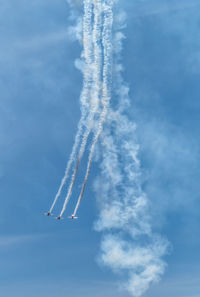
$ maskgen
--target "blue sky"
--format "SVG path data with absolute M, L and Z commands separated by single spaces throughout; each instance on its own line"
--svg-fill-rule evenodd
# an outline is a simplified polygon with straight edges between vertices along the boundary
M 59 223 L 41 215 L 49 208 L 62 176 L 72 146 L 78 120 L 80 115 L 79 106 L 79 96 L 82 84 L 81 74 L 74 66 L 74 60 L 80 56 L 81 49 L 78 43 L 72 41 L 67 33 L 70 24 L 69 19 L 70 8 L 64 0 L 54 1 L 50 0 L 18 1 L 0 0 L 0 87 L 1 91 L 0 108 L 0 192 L 1 199 L 0 218 L 0 280 L 1 294 L 6 297 L 14 295 L 18 297 L 33 296 L 68 296 L 73 293 L 74 297 L 84 296 L 127 297 L 128 293 L 117 290 L 121 276 L 115 276 L 106 268 L 97 264 L 101 235 L 93 230 L 93 224 L 98 213 L 93 186 L 95 178 L 98 174 L 98 164 L 94 164 L 83 202 L 80 209 L 81 220 L 74 222 L 65 220 Z M 155 228 L 172 243 L 171 253 L 165 258 L 168 264 L 166 272 L 159 284 L 155 285 L 146 293 L 145 297 L 199 297 L 200 258 L 199 253 L 200 244 L 199 233 L 200 221 L 199 208 L 200 178 L 199 145 L 200 105 L 199 101 L 200 47 L 199 31 L 200 23 L 200 4 L 196 1 L 174 0 L 163 1 L 157 0 L 126 0 L 119 3 L 127 13 L 126 37 L 123 50 L 124 76 L 130 87 L 131 107 L 132 118 L 137 124 L 137 134 L 140 147 L 140 156 L 143 174 L 143 187 L 151 202 L 151 211 Z M 74 196 L 79 192 L 76 188 Z

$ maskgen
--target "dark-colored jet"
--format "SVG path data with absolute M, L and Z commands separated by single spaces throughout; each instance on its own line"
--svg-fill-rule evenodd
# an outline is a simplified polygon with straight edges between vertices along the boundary
M 64 218 L 60 216 L 59 216 L 55 219 L 60 220 Z
M 46 213 L 44 214 L 47 216 L 52 216 L 53 214 L 49 211 Z

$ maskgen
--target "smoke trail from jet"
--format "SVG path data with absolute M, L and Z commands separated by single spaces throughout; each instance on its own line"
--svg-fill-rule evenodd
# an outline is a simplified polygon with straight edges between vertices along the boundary
M 96 145 L 100 136 L 102 132 L 104 123 L 106 119 L 107 114 L 111 97 L 111 88 L 112 66 L 112 36 L 113 14 L 112 8 L 113 6 L 113 1 L 110 0 L 109 2 L 105 1 L 103 7 L 103 12 L 104 16 L 102 36 L 103 54 L 104 61 L 103 70 L 102 96 L 101 102 L 103 107 L 101 112 L 97 131 L 94 137 L 90 150 L 87 167 L 86 172 L 79 197 L 73 214 L 75 216 L 77 212 L 84 193 L 85 189 L 88 179 L 95 150 Z
M 66 197 L 64 202 L 63 207 L 60 214 L 60 216 L 61 218 L 66 209 L 68 203 L 70 199 L 75 182 L 79 167 L 79 165 L 83 155 L 87 141 L 90 131 L 91 130 L 87 130 L 84 135 L 83 140 L 81 144 L 80 150 L 77 158 L 74 170 L 72 175 L 71 180 Z
M 115 95 L 115 104 L 109 107 L 108 116 L 103 129 L 101 136 L 102 157 L 100 166 L 101 173 L 95 184 L 97 195 L 99 199 L 100 209 L 100 213 L 99 218 L 95 224 L 95 229 L 104 233 L 103 239 L 101 245 L 101 253 L 99 261 L 112 269 L 115 273 L 118 272 L 128 278 L 122 286 L 127 290 L 135 297 L 142 296 L 152 283 L 159 281 L 161 276 L 164 272 L 166 265 L 162 258 L 167 253 L 169 245 L 167 241 L 157 234 L 152 230 L 149 201 L 142 188 L 140 162 L 138 158 L 139 147 L 137 144 L 135 135 L 136 129 L 136 124 L 131 120 L 126 108 L 130 105 L 129 90 L 122 77 L 121 52 L 124 35 L 120 32 L 124 25 L 125 18 L 123 14 L 115 15 L 114 22 L 114 30 L 112 38 L 113 46 L 113 91 Z
M 101 45 L 98 43 L 101 38 L 101 33 L 102 11 L 101 2 L 100 0 L 96 0 L 93 11 L 94 17 L 94 24 L 92 29 L 92 23 L 91 25 L 89 34 L 92 38 L 93 46 L 93 54 L 94 60 L 92 66 L 93 70 L 92 75 L 92 84 L 90 98 L 91 98 L 89 110 L 90 108 L 90 112 L 89 118 L 87 126 L 81 145 L 77 159 L 76 164 L 74 171 L 72 175 L 71 181 L 65 201 L 63 207 L 61 211 L 60 216 L 62 216 L 66 209 L 68 203 L 70 199 L 74 185 L 80 162 L 84 153 L 88 138 L 90 133 L 93 128 L 94 124 L 94 119 L 97 113 L 99 113 L 100 103 L 99 105 L 99 100 L 101 88 L 101 68 L 102 52 Z M 89 14 L 88 13 L 88 3 L 92 1 L 84 1 L 84 7 L 85 15 Z M 84 22 L 83 31 L 88 30 L 85 24 L 86 20 L 84 17 Z
M 92 17 L 92 8 L 91 1 L 87 0 L 84 3 L 85 7 L 85 10 L 83 22 L 83 49 L 84 47 L 83 54 L 85 63 L 83 75 L 83 88 L 81 96 L 81 118 L 79 122 L 78 129 L 75 140 L 72 150 L 65 172 L 64 176 L 62 180 L 59 188 L 52 205 L 50 209 L 51 213 L 54 208 L 56 203 L 61 194 L 63 188 L 69 176 L 70 171 L 73 163 L 77 154 L 78 147 L 79 147 L 84 130 L 84 126 L 88 126 L 87 121 L 88 112 L 90 104 L 90 92 L 93 72 L 91 67 L 92 63 L 92 53 L 93 49 L 91 37 Z M 84 144 L 87 142 L 88 134 L 87 130 L 83 138 L 83 142 L 81 148 L 83 151 Z M 75 172 L 77 173 L 80 160 L 80 152 L 79 155 L 79 160 L 76 161 Z M 72 180 L 75 180 L 74 173 L 72 176 Z
M 74 160 L 78 146 L 79 146 L 80 138 L 81 137 L 83 128 L 82 121 L 80 121 L 78 128 L 77 134 L 76 135 L 75 140 L 71 154 L 68 162 L 67 165 L 64 176 L 61 181 L 59 188 L 52 205 L 50 209 L 50 212 L 52 212 L 58 199 L 60 196 L 63 188 L 66 182 L 68 177 L 69 177 L 69 173 L 71 169 L 72 164 Z
M 119 272 L 127 278 L 123 286 L 135 297 L 140 297 L 148 289 L 150 285 L 160 280 L 161 276 L 164 272 L 166 265 L 163 259 L 168 250 L 169 243 L 152 229 L 149 200 L 142 187 L 140 162 L 138 158 L 139 147 L 135 138 L 136 126 L 127 110 L 130 105 L 129 90 L 122 77 L 121 52 L 124 35 L 121 31 L 124 26 L 125 17 L 121 14 L 117 15 L 113 13 L 113 5 L 117 0 L 84 0 L 83 35 L 84 57 L 86 61 L 84 69 L 84 79 L 83 98 L 87 104 L 83 104 L 85 115 L 83 128 L 78 136 L 76 153 L 73 158 L 75 165 L 65 202 L 61 214 L 63 214 L 71 195 L 81 159 L 85 150 L 90 131 L 94 134 L 90 148 L 87 166 L 80 194 L 73 213 L 74 217 L 79 208 L 85 190 L 98 140 L 101 139 L 101 152 L 100 175 L 95 184 L 95 188 L 100 202 L 100 214 L 95 226 L 95 230 L 103 232 L 103 236 L 99 261 L 112 269 L 115 273 Z M 111 89 L 114 94 L 114 102 L 111 106 Z M 75 2 L 70 0 L 73 7 Z

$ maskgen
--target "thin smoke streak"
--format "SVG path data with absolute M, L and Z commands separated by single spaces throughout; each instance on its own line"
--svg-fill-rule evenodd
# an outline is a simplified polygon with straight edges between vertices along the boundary
M 110 0 L 110 4 L 104 5 L 104 22 L 103 27 L 102 40 L 104 51 L 104 61 L 103 72 L 102 97 L 102 101 L 103 109 L 101 113 L 97 132 L 93 140 L 90 151 L 88 161 L 86 172 L 79 197 L 74 211 L 73 216 L 75 216 L 77 212 L 81 202 L 85 189 L 88 179 L 95 150 L 99 137 L 101 134 L 103 129 L 103 125 L 106 119 L 107 114 L 111 97 L 110 95 L 111 91 L 111 81 L 110 83 L 111 75 L 111 71 L 112 49 L 112 33 L 113 15 L 112 8 L 113 4 Z
M 83 32 L 84 32 L 83 36 L 84 54 L 83 52 L 85 63 L 85 67 L 83 75 L 83 90 L 81 96 L 81 114 L 82 112 L 81 118 L 79 122 L 78 129 L 75 140 L 72 150 L 65 172 L 64 176 L 62 180 L 59 188 L 52 205 L 50 209 L 51 213 L 54 208 L 56 203 L 61 194 L 63 188 L 66 183 L 67 179 L 68 179 L 71 168 L 76 156 L 78 148 L 80 144 L 82 135 L 84 130 L 84 126 L 86 125 L 86 119 L 88 114 L 90 93 L 92 72 L 91 68 L 92 60 L 92 42 L 90 38 L 91 34 L 90 29 L 91 31 L 92 17 L 92 8 L 90 0 L 85 0 L 84 4 L 85 6 L 85 11 L 83 25 Z M 76 161 L 75 171 L 80 163 Z M 72 176 L 72 180 L 74 180 L 73 175 Z M 85 135 L 86 138 L 87 131 Z M 83 143 L 85 140 L 83 138 Z
M 80 142 L 80 138 L 82 133 L 83 127 L 81 120 L 78 127 L 78 131 L 76 135 L 74 145 L 68 162 L 63 179 L 62 180 L 59 188 L 52 205 L 50 209 L 50 212 L 52 212 L 58 199 L 60 196 L 63 188 L 69 176 L 69 172 L 70 172 L 73 161 L 75 157 L 76 152 Z
M 71 196 L 72 192 L 75 182 L 79 167 L 80 163 L 81 160 L 85 149 L 89 134 L 90 134 L 90 130 L 87 130 L 85 133 L 81 146 L 78 157 L 77 158 L 75 167 L 74 171 L 72 175 L 71 181 L 69 186 L 67 195 L 64 202 L 63 207 L 59 216 L 62 217 L 62 216 L 65 211 Z
M 99 113 L 99 98 L 101 86 L 100 78 L 101 74 L 101 54 L 102 56 L 101 45 L 100 47 L 99 42 L 101 35 L 100 26 L 101 28 L 101 2 L 96 0 L 94 7 L 94 23 L 93 28 L 91 33 L 91 37 L 93 42 L 93 54 L 94 58 L 93 65 L 93 71 L 92 84 L 90 98 L 91 96 L 90 111 L 89 119 L 88 121 L 86 130 L 84 135 L 79 153 L 77 159 L 75 168 L 72 177 L 68 192 L 64 202 L 64 204 L 60 214 L 61 217 L 65 211 L 71 196 L 74 185 L 75 184 L 76 176 L 78 172 L 78 168 L 84 152 L 87 142 L 89 135 L 94 125 L 94 120 L 96 113 Z M 85 9 L 87 13 L 87 6 L 86 4 Z
M 87 184 L 96 146 L 101 135 L 102 139 L 102 157 L 100 182 L 96 184 L 96 189 L 101 199 L 101 209 L 99 218 L 95 225 L 95 230 L 104 232 L 101 248 L 101 262 L 109 267 L 114 271 L 124 272 L 128 279 L 123 287 L 135 297 L 141 297 L 152 283 L 159 281 L 165 269 L 166 265 L 162 258 L 167 253 L 169 246 L 168 241 L 152 231 L 148 198 L 142 189 L 140 162 L 138 158 L 139 147 L 135 142 L 135 124 L 129 118 L 125 109 L 130 105 L 129 90 L 122 77 L 121 55 L 123 35 L 120 30 L 124 27 L 125 18 L 120 15 L 113 17 L 113 5 L 118 0 L 84 0 L 83 32 L 83 56 L 85 63 L 83 74 L 84 82 L 81 99 L 82 117 L 79 123 L 81 132 L 76 134 L 77 145 L 70 168 L 74 161 L 75 167 L 71 177 L 71 182 L 60 214 L 60 218 L 65 211 L 73 190 L 80 163 L 88 141 L 89 134 L 93 132 L 93 137 L 89 152 L 87 166 L 80 193 L 72 216 L 76 217 Z M 113 109 L 111 105 L 112 79 L 113 74 L 115 83 L 113 90 L 115 94 L 117 103 Z M 74 5 L 74 1 L 68 0 Z

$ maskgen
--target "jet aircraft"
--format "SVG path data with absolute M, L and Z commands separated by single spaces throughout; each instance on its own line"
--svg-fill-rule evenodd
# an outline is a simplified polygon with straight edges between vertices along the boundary
M 64 218 L 60 216 L 59 216 L 55 219 L 60 220 Z
M 78 217 L 74 215 L 72 215 L 67 218 L 74 219 L 78 219 Z
M 53 214 L 49 211 L 46 213 L 44 214 L 47 216 L 52 216 Z

